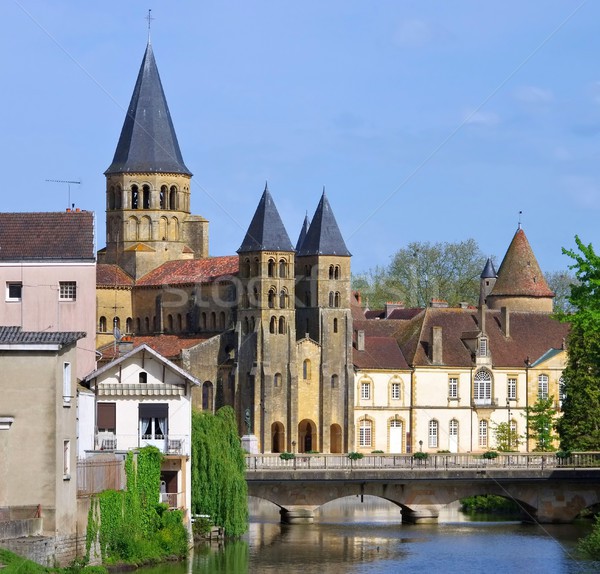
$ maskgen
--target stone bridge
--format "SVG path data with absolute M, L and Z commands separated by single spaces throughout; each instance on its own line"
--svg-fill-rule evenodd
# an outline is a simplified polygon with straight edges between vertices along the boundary
M 312 522 L 316 508 L 326 503 L 343 497 L 371 495 L 390 501 L 400 507 L 403 523 L 436 522 L 441 508 L 450 503 L 462 498 L 475 495 L 492 494 L 515 500 L 521 507 L 523 521 L 543 523 L 569 523 L 584 509 L 600 502 L 600 465 L 583 467 L 558 461 L 554 455 L 513 455 L 513 459 L 500 457 L 493 461 L 471 456 L 460 460 L 448 458 L 415 462 L 411 457 L 392 457 L 378 457 L 380 461 L 350 461 L 346 458 L 321 455 L 317 458 L 303 456 L 293 460 L 282 461 L 275 455 L 248 456 L 247 480 L 249 495 L 267 500 L 279 506 L 282 521 L 290 524 Z

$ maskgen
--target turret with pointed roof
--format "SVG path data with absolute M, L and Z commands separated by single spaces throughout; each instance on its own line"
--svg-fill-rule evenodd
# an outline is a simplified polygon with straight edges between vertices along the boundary
M 487 297 L 495 285 L 497 274 L 492 261 L 489 257 L 480 276 L 480 289 L 479 306 L 487 304 Z
M 490 309 L 498 309 L 506 307 L 513 311 L 523 311 L 552 312 L 554 294 L 549 287 L 539 266 L 532 249 L 522 228 L 519 226 L 511 242 L 498 271 L 494 287 L 487 297 L 487 303 Z
M 182 157 L 150 42 L 148 42 L 112 162 L 106 172 L 106 227 L 107 247 L 99 252 L 99 263 L 117 264 L 136 279 L 151 271 L 166 261 L 177 259 L 198 259 L 208 256 L 208 220 L 190 214 L 190 184 L 191 174 Z
M 299 252 L 306 237 L 308 230 L 310 226 L 310 222 L 307 214 L 306 213 L 301 229 L 296 246 L 296 252 Z

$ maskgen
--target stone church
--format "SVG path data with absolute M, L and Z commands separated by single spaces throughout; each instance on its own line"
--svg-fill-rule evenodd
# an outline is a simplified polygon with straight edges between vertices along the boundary
M 112 162 L 106 171 L 106 247 L 98 252 L 97 281 L 97 336 L 103 362 L 132 346 L 145 343 L 204 382 L 194 401 L 197 408 L 213 410 L 227 404 L 234 406 L 242 434 L 256 435 L 260 452 L 346 452 L 352 449 L 354 433 L 353 415 L 352 324 L 350 288 L 350 256 L 324 191 L 311 221 L 305 219 L 294 247 L 266 186 L 236 255 L 215 258 L 209 256 L 207 219 L 190 213 L 192 173 L 184 163 L 150 43 L 148 43 Z

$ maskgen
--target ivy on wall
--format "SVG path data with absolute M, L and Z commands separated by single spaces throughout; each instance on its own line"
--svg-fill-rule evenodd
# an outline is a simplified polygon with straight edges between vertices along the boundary
M 241 447 L 234 411 L 230 406 L 224 406 L 214 414 L 194 411 L 192 415 L 192 510 L 194 514 L 208 515 L 214 524 L 223 528 L 227 536 L 238 537 L 246 531 L 248 525 L 247 486 L 245 478 L 245 453 Z

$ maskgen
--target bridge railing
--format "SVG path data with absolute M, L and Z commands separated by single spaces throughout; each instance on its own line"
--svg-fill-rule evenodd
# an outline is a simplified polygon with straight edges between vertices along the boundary
M 279 454 L 250 454 L 246 456 L 247 471 L 264 470 L 296 470 L 383 469 L 430 469 L 438 470 L 492 468 L 528 468 L 532 469 L 563 468 L 600 468 L 600 452 L 573 453 L 566 457 L 559 457 L 556 453 L 548 452 L 546 453 L 498 453 L 497 458 L 485 458 L 480 454 L 430 454 L 424 459 L 416 459 L 412 455 L 374 454 L 365 454 L 362 459 L 352 460 L 345 454 L 296 454 L 292 459 L 282 459 Z

